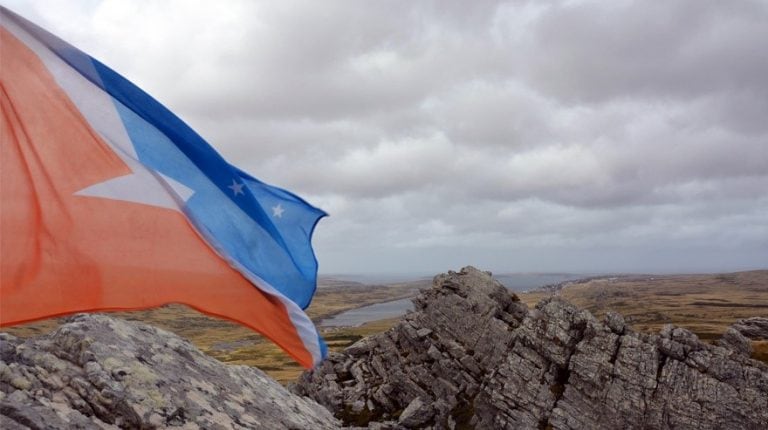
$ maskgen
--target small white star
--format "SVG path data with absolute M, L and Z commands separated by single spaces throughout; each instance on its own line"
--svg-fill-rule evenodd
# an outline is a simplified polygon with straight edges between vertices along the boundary
M 281 205 L 279 202 L 276 206 L 272 207 L 273 215 L 275 217 L 281 218 L 283 213 L 285 210 Z
M 237 181 L 233 179 L 233 183 L 227 187 L 231 189 L 236 197 L 239 194 L 244 194 L 243 190 L 242 189 L 244 185 L 243 183 L 237 183 Z

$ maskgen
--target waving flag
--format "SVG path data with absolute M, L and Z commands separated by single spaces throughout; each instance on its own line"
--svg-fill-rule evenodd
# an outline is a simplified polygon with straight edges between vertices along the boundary
M 302 309 L 308 306 L 315 291 L 317 264 L 310 242 L 314 226 L 325 213 L 285 190 L 266 185 L 229 164 L 194 131 L 154 99 L 103 64 L 5 8 L 0 8 L 0 86 L 2 151 L 0 181 L 0 326 L 82 311 L 140 309 L 171 303 L 184 303 L 203 312 L 239 322 L 266 335 L 307 368 L 320 361 L 326 350 L 315 328 Z

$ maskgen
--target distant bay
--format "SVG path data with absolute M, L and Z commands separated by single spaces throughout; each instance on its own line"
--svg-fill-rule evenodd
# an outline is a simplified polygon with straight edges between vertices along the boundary
M 398 317 L 403 315 L 408 311 L 413 309 L 413 305 L 410 298 L 379 303 L 349 310 L 338 314 L 332 317 L 320 321 L 320 326 L 327 327 L 337 327 L 341 326 L 348 327 L 354 327 L 359 326 L 367 322 Z

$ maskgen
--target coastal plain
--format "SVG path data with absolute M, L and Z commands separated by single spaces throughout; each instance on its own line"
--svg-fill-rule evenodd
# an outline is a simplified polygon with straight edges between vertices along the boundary
M 517 294 L 531 309 L 541 300 L 550 296 L 559 296 L 601 318 L 609 311 L 619 312 L 636 331 L 657 332 L 666 324 L 672 324 L 688 329 L 705 341 L 715 341 L 734 321 L 755 316 L 768 317 L 768 270 L 720 274 L 664 275 L 623 275 L 592 277 L 576 281 L 571 281 Z M 188 339 L 203 352 L 224 362 L 258 367 L 283 384 L 294 381 L 303 369 L 272 343 L 250 330 L 231 322 L 209 317 L 182 305 L 174 304 L 151 310 L 115 313 L 120 318 L 142 321 L 170 331 Z M 307 312 L 316 323 L 346 310 L 377 303 L 412 297 L 432 283 L 428 280 L 374 285 L 322 277 L 315 297 Z M 363 337 L 385 331 L 397 323 L 398 318 L 367 322 L 359 327 L 319 327 L 331 351 L 340 351 Z M 52 319 L 35 323 L 2 329 L 20 337 L 28 337 L 48 332 L 60 324 L 61 319 Z M 768 341 L 752 341 L 753 357 L 768 363 Z

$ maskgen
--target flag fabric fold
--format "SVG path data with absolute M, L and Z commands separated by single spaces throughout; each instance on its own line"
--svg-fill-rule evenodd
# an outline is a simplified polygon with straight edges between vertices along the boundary
M 317 262 L 310 241 L 315 227 L 325 213 L 285 190 L 265 184 L 226 162 L 209 144 L 169 110 L 107 66 L 1 6 L 0 83 L 2 150 L 0 185 L 1 234 L 0 275 L 0 326 L 81 311 L 139 309 L 181 302 L 201 311 L 242 323 L 270 338 L 307 368 L 317 363 L 325 356 L 325 347 L 309 317 L 302 310 L 309 305 L 316 287 Z

